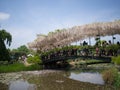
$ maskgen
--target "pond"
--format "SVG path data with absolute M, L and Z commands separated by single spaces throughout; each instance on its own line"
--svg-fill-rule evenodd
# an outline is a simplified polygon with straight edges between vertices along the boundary
M 4 90 L 82 90 L 112 90 L 114 89 L 110 86 L 105 85 L 101 75 L 100 73 L 96 71 L 92 71 L 92 72 L 88 70 L 89 71 L 73 70 L 64 71 L 62 70 L 43 70 L 39 71 L 29 71 L 25 72 L 11 73 L 6 73 L 0 74 L 0 82 L 7 84 L 7 89 L 1 88 Z M 6 86 L 4 87 L 6 88 Z
M 104 85 L 104 81 L 100 73 L 96 72 L 95 73 L 87 72 L 82 72 L 78 74 L 71 72 L 71 74 L 69 78 L 80 81 L 84 82 L 88 82 L 91 83 Z

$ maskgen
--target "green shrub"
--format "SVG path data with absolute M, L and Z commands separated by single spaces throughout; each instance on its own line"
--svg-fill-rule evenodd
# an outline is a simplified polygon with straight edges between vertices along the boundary
M 116 57 L 112 57 L 112 62 L 118 65 L 120 65 L 120 55 Z
M 118 70 L 116 68 L 113 68 L 103 71 L 102 76 L 103 74 L 103 78 L 106 84 L 108 84 L 113 85 L 115 82 L 116 78 L 118 75 Z
M 105 62 L 102 60 L 86 60 L 86 63 L 89 64 L 93 64 Z
M 107 51 L 111 49 L 114 51 L 117 51 L 120 47 L 120 46 L 116 44 L 111 44 L 113 45 L 110 45 L 106 47 Z
M 30 57 L 32 56 L 28 57 L 27 62 L 28 60 L 28 63 L 40 64 L 41 63 L 40 56 L 38 55 L 34 55 L 36 56 Z
M 115 81 L 114 85 L 116 88 L 120 88 L 120 74 L 118 74 L 115 79 Z

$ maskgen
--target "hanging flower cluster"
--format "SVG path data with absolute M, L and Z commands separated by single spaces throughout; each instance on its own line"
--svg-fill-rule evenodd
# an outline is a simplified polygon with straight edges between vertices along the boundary
M 96 37 L 96 35 L 104 36 L 109 35 L 120 34 L 120 20 L 115 20 L 117 21 L 108 22 L 96 23 L 88 24 L 80 26 L 75 26 L 71 28 L 59 30 L 57 30 L 54 32 L 49 32 L 48 35 L 43 35 L 41 34 L 37 35 L 37 37 L 33 42 L 29 43 L 28 44 L 29 47 L 33 49 L 42 50 L 40 51 L 48 50 L 52 49 L 56 47 L 60 47 L 68 45 L 74 42 L 82 40 L 89 37 Z

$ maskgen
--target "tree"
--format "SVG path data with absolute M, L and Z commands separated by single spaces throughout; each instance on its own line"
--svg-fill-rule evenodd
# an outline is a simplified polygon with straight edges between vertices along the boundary
M 10 53 L 13 58 L 11 59 L 18 60 L 18 58 L 24 55 L 26 55 L 31 52 L 30 51 L 25 45 L 23 45 L 21 46 L 16 49 L 12 49 L 12 51 Z
M 4 30 L 0 30 L 0 60 L 4 60 L 2 61 L 8 60 L 9 62 L 10 58 L 9 51 L 7 50 L 6 45 L 10 46 L 12 41 L 12 37 L 10 33 L 9 32 L 5 32 L 7 31 L 3 29 Z
M 29 51 L 29 50 L 25 45 L 21 45 L 23 46 L 18 47 L 18 51 L 21 52 L 23 52 L 27 54 Z

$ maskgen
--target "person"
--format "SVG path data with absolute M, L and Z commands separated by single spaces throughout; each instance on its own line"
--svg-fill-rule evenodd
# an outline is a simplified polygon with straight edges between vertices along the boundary
M 109 40 L 109 45 L 111 45 L 111 40 Z
M 23 62 L 25 62 L 26 58 L 26 56 L 24 54 L 22 57 Z
M 83 43 L 83 46 L 89 45 L 88 44 L 85 40 Z
M 96 55 L 98 55 L 99 49 L 100 48 L 96 47 Z

